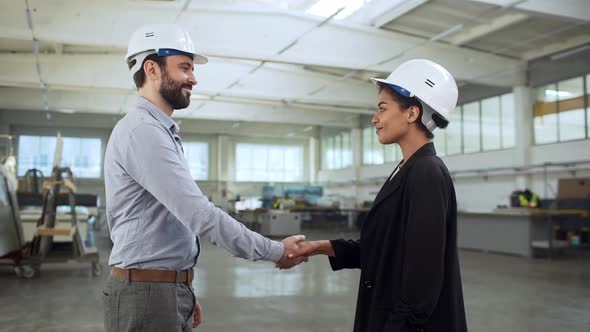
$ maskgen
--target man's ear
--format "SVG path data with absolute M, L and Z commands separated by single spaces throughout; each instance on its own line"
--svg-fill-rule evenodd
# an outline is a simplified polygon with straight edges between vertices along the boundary
M 160 78 L 160 69 L 158 65 L 158 64 L 153 61 L 149 60 L 147 60 L 143 65 L 143 69 L 146 75 L 145 75 L 147 79 L 154 81 Z
M 420 111 L 418 107 L 416 106 L 410 106 L 407 113 L 407 119 L 409 123 L 412 123 L 417 121 L 419 117 L 420 113 Z

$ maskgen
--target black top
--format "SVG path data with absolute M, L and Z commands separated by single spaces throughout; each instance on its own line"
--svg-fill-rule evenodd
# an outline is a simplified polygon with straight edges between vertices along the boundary
M 444 163 L 437 157 L 433 143 L 428 143 L 423 146 L 408 160 L 391 181 L 386 182 L 376 197 L 362 227 L 360 240 L 331 240 L 336 256 L 329 259 L 333 270 L 348 268 L 361 268 L 361 273 L 354 328 L 354 332 L 397 331 L 426 331 L 459 332 L 467 331 L 457 247 L 457 210 L 455 192 L 451 177 Z

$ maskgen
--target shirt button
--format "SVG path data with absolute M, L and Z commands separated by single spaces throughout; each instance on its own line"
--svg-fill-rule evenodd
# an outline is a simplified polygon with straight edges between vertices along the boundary
M 364 284 L 365 288 L 370 289 L 372 288 L 372 283 L 369 281 L 365 281 Z

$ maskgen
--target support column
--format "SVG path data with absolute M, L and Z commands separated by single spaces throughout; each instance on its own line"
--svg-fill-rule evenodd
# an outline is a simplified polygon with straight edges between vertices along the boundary
M 527 86 L 517 86 L 513 88 L 514 97 L 515 133 L 514 165 L 517 167 L 525 167 L 531 165 L 531 148 L 534 143 L 533 120 L 533 93 L 531 88 Z M 531 177 L 528 175 L 520 175 L 515 177 L 515 187 L 519 189 L 530 188 L 531 184 Z
M 308 152 L 309 160 L 308 166 L 309 168 L 309 183 L 316 183 L 317 179 L 317 174 L 319 170 L 319 160 L 320 154 L 319 150 L 320 146 L 317 137 L 310 137 L 308 146 L 309 148 L 309 154 Z
M 0 159 L 2 159 L 10 154 L 10 142 L 7 136 L 10 135 L 10 125 L 8 121 L 4 111 L 0 111 Z M 12 137 L 12 146 L 16 148 L 16 137 Z M 13 152 L 16 153 L 16 151 Z
M 362 165 L 362 128 L 358 127 L 352 129 L 351 134 L 352 158 L 352 182 L 353 184 L 351 189 L 356 201 L 357 205 L 361 203 L 359 200 L 359 189 L 360 173 L 360 169 Z

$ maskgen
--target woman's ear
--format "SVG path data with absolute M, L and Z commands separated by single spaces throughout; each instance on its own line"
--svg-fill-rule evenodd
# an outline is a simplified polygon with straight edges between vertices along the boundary
M 412 123 L 417 121 L 419 117 L 420 113 L 420 111 L 418 107 L 416 106 L 410 106 L 407 113 L 407 118 L 409 123 Z

